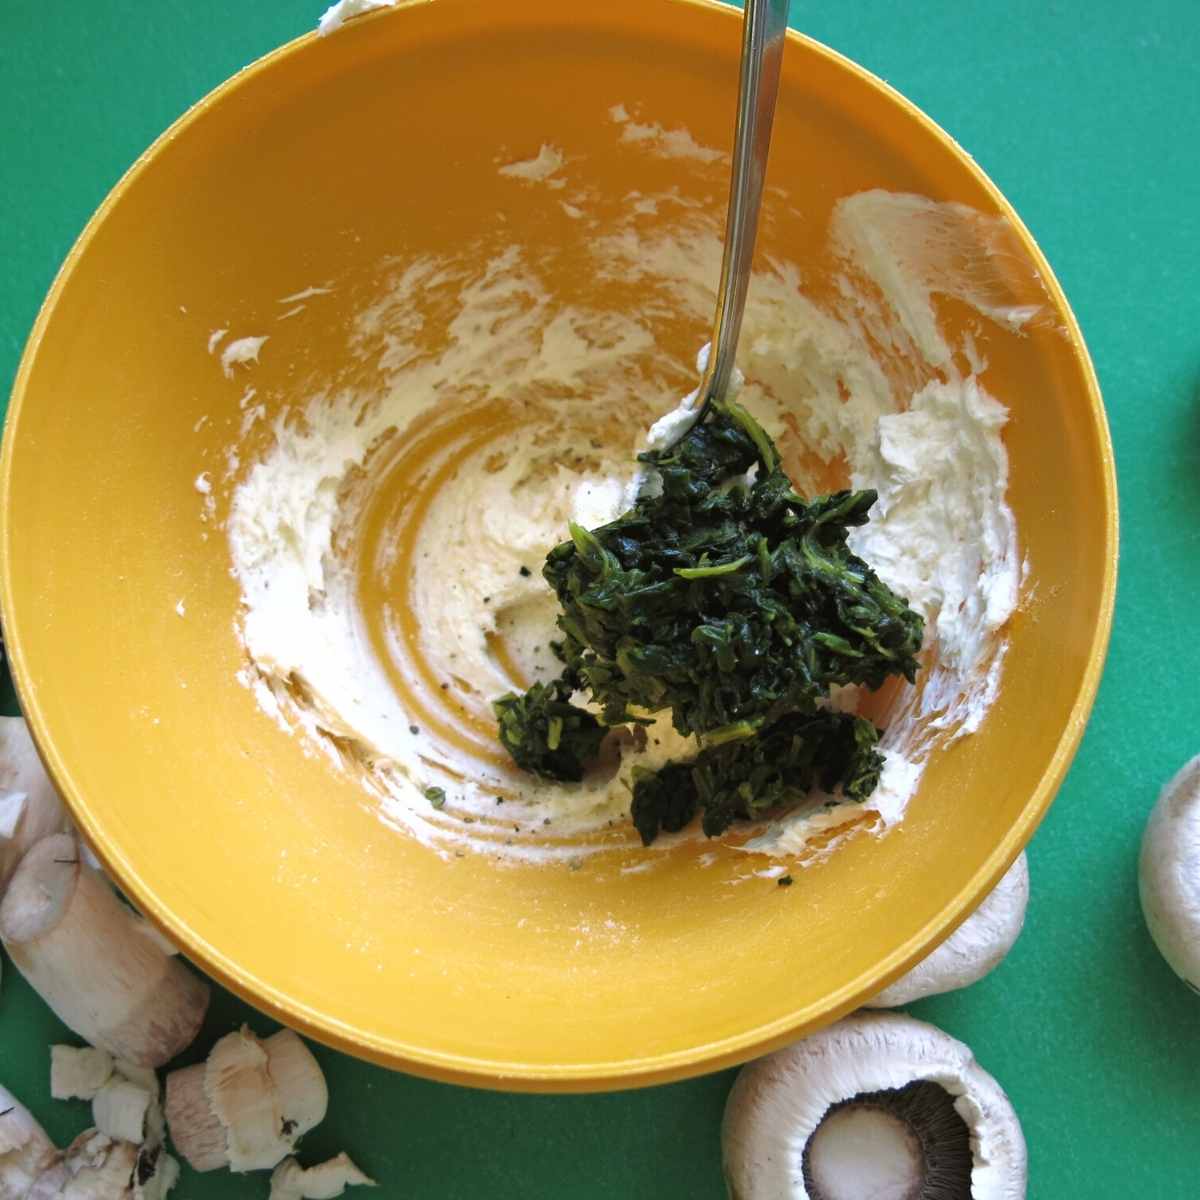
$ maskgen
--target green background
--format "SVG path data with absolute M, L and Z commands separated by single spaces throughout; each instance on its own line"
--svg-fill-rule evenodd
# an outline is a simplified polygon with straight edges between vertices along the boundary
M 1200 1004 L 1160 961 L 1142 925 L 1135 891 L 1140 828 L 1162 782 L 1200 746 L 1200 690 L 1196 686 L 1200 543 L 1200 7 L 1195 0 L 978 3 L 797 2 L 793 23 L 886 78 L 955 135 L 1006 193 L 1041 243 L 1079 316 L 1100 376 L 1116 445 L 1122 497 L 1122 569 L 1115 636 L 1096 710 L 1074 768 L 1030 850 L 1032 897 L 1025 933 L 1002 969 L 966 992 L 916 1005 L 912 1010 L 966 1041 L 1008 1090 L 1025 1125 L 1034 1198 L 1195 1197 L 1200 1191 Z M 0 0 L 0 395 L 6 395 L 35 312 L 61 260 L 92 210 L 138 153 L 187 106 L 250 60 L 312 26 L 322 0 L 38 0 Z M 732 1073 L 640 1092 L 580 1097 L 509 1096 L 463 1090 L 393 1074 L 318 1049 L 332 1088 L 331 1116 L 305 1143 L 306 1157 L 346 1148 L 382 1183 L 383 1197 L 720 1197 L 719 1119 Z M 62 1141 L 86 1124 L 86 1107 L 48 1101 L 46 1045 L 66 1034 L 10 969 L 0 992 L 0 1079 L 24 1100 Z M 183 1200 L 265 1196 L 264 1179 L 185 1176 Z M 222 994 L 208 1019 L 208 1040 L 249 1017 L 261 1031 L 269 1023 Z M 3 711 L 17 711 L 7 682 Z

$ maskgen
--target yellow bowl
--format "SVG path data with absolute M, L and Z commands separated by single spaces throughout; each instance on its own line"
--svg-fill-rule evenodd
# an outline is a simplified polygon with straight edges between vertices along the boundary
M 529 217 L 532 192 L 497 174 L 497 156 L 530 157 L 547 141 L 582 159 L 599 210 L 635 189 L 681 188 L 723 214 L 722 186 L 690 160 L 615 154 L 607 107 L 618 102 L 712 146 L 729 146 L 740 33 L 738 12 L 708 2 L 441 0 L 382 11 L 323 41 L 304 37 L 237 75 L 171 127 L 113 191 L 73 249 L 39 316 L 16 381 L 3 451 L 3 612 L 18 687 L 41 751 L 89 840 L 126 892 L 204 968 L 247 999 L 323 1041 L 382 1063 L 445 1079 L 510 1089 L 591 1089 L 658 1082 L 737 1063 L 839 1016 L 912 964 L 969 912 L 1016 856 L 1046 810 L 1079 741 L 1097 685 L 1110 626 L 1117 549 L 1114 470 L 1100 396 L 1080 333 L 1044 258 L 999 192 L 945 134 L 884 84 L 822 47 L 793 35 L 786 56 L 771 168 L 772 206 L 761 249 L 802 262 L 817 251 L 834 200 L 874 186 L 959 202 L 1012 222 L 1019 270 L 1040 275 L 1054 320 L 988 341 L 988 384 L 1009 406 L 1010 498 L 1031 572 L 996 705 L 980 731 L 934 759 L 898 833 L 858 838 L 781 890 L 767 880 L 732 888 L 748 860 L 723 846 L 709 869 L 696 870 L 694 845 L 664 856 L 654 871 L 623 873 L 601 855 L 583 867 L 497 867 L 484 855 L 446 861 L 381 822 L 358 784 L 272 723 L 239 680 L 238 591 L 217 524 L 201 524 L 194 478 L 217 465 L 239 422 L 243 380 L 230 384 L 205 348 L 211 329 L 272 333 L 251 380 L 271 410 L 293 399 L 298 380 L 330 380 L 344 362 L 347 321 L 378 284 L 382 259 L 455 246 L 500 220 L 550 244 L 571 220 Z M 283 323 L 278 299 L 326 279 L 338 286 Z M 704 339 L 702 323 L 677 330 L 689 349 Z

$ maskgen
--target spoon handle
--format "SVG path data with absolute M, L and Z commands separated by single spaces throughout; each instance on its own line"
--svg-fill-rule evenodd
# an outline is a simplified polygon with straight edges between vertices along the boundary
M 786 32 L 789 0 L 746 0 L 737 117 L 723 257 L 710 354 L 701 385 L 701 420 L 711 400 L 720 397 L 727 389 L 733 369 L 751 271 Z

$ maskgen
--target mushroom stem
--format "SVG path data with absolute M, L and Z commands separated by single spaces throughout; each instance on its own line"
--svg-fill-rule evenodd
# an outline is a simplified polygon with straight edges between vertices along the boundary
M 24 854 L 39 840 L 68 827 L 68 820 L 61 799 L 44 769 L 25 721 L 19 717 L 1 717 L 0 722 L 0 896 Z
M 809 1168 L 814 1190 L 827 1200 L 861 1200 L 864 1196 L 877 1200 L 905 1200 L 912 1195 L 912 1180 L 921 1178 L 922 1148 L 918 1139 L 907 1124 L 883 1109 L 850 1106 L 828 1115 L 818 1127 L 811 1140 Z
M 104 879 L 81 862 L 78 843 L 71 834 L 57 834 L 40 840 L 27 854 L 12 877 L 0 907 L 0 936 L 12 961 L 60 1019 L 86 1041 L 138 1066 L 159 1067 L 188 1046 L 198 1033 L 210 998 L 208 985 L 139 931 L 134 914 L 124 906 Z
M 219 1169 L 229 1163 L 228 1145 L 225 1128 L 209 1103 L 205 1090 L 206 1062 L 168 1073 L 166 1080 L 165 1116 L 171 1139 L 177 1151 L 194 1170 L 201 1173 Z
M 0 1084 L 0 1200 L 25 1200 L 35 1182 L 57 1160 L 58 1152 L 40 1125 L 13 1095 Z
M 246 1027 L 218 1041 L 205 1063 L 172 1072 L 166 1080 L 166 1115 L 171 1137 L 178 1151 L 198 1173 L 226 1166 L 237 1172 L 274 1167 L 290 1153 L 301 1136 L 324 1118 L 328 1099 L 324 1077 L 314 1057 L 297 1034 L 285 1029 L 262 1041 Z

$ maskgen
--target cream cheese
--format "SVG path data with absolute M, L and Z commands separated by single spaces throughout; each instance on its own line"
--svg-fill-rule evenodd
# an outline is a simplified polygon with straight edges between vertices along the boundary
M 549 144 L 542 144 L 537 155 L 532 158 L 508 163 L 499 167 L 497 172 L 502 176 L 519 179 L 528 182 L 545 182 L 563 167 L 565 159 L 561 151 Z
M 652 235 L 642 231 L 634 197 L 626 220 L 602 232 L 583 228 L 580 245 L 597 277 L 637 282 L 646 303 L 614 313 L 555 296 L 533 250 L 516 244 L 399 264 L 374 302 L 356 313 L 352 352 L 378 364 L 379 386 L 365 391 L 318 390 L 275 418 L 271 437 L 232 493 L 227 529 L 233 570 L 242 592 L 246 680 L 268 714 L 358 777 L 377 796 L 382 817 L 442 850 L 473 848 L 506 859 L 549 859 L 637 841 L 627 821 L 630 772 L 695 752 L 662 717 L 643 735 L 632 735 L 580 785 L 546 783 L 512 769 L 495 744 L 488 702 L 502 691 L 553 675 L 554 598 L 540 576 L 541 561 L 572 520 L 594 526 L 622 512 L 637 486 L 632 453 L 641 445 L 672 441 L 694 417 L 694 394 L 671 411 L 668 391 L 693 370 L 660 341 L 655 315 L 669 306 L 701 329 L 711 315 L 721 237 L 713 220 L 688 208 Z M 973 247 L 985 217 L 920 198 L 871 193 L 843 201 L 835 211 L 830 242 L 846 268 L 840 300 L 824 309 L 805 296 L 797 267 L 782 263 L 755 278 L 743 329 L 741 399 L 789 452 L 845 465 L 852 485 L 879 489 L 873 521 L 855 535 L 855 549 L 926 616 L 928 669 L 892 706 L 881 787 L 861 806 L 835 806 L 825 796 L 755 832 L 745 849 L 790 855 L 855 817 L 871 815 L 877 831 L 899 822 L 933 748 L 978 727 L 995 695 L 1002 667 L 1005 625 L 1017 603 L 1021 571 L 1016 526 L 1006 502 L 1007 460 L 1001 434 L 1008 410 L 986 391 L 967 358 L 945 342 L 930 300 L 959 237 Z M 1002 306 L 1004 288 L 979 274 L 954 278 L 949 292 L 987 317 L 1007 327 L 1038 316 L 1037 307 Z M 908 356 L 899 374 L 876 360 L 877 346 L 902 343 Z M 416 316 L 429 301 L 452 316 L 434 335 Z M 446 807 L 434 810 L 423 793 L 431 786 L 446 790 Z M 836 702 L 853 707 L 852 688 Z
M 360 15 L 378 9 L 394 6 L 396 0 L 339 0 L 325 11 L 318 21 L 318 35 L 326 36 L 338 30 L 348 21 Z

